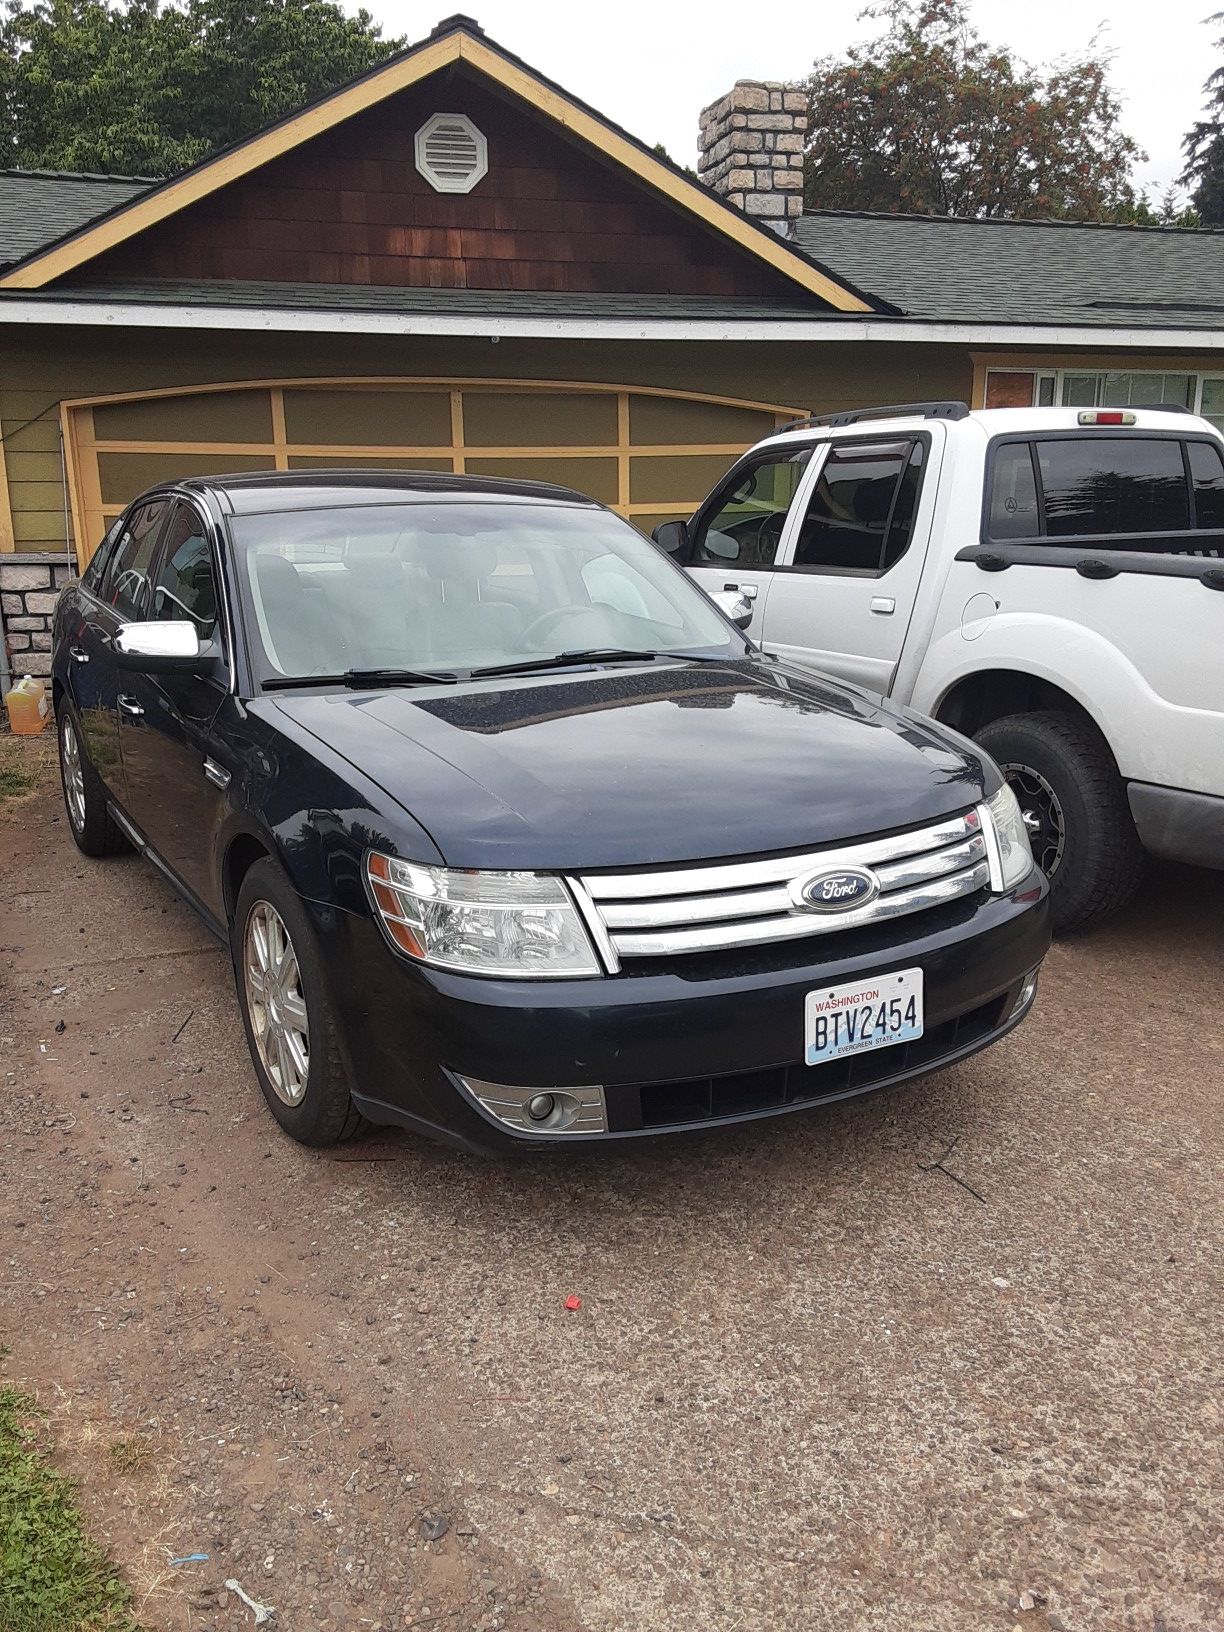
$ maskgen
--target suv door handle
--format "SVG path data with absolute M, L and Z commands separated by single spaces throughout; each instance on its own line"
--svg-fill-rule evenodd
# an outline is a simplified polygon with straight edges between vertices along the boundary
M 758 586 L 754 583 L 742 583 L 728 582 L 723 585 L 724 591 L 730 591 L 738 593 L 747 599 L 755 599 L 758 594 Z
M 74 645 L 69 648 L 69 656 L 76 662 L 80 664 L 87 664 L 90 660 L 89 654 L 83 648 L 78 645 Z
M 871 598 L 870 609 L 871 613 L 883 616 L 893 615 L 895 613 L 896 603 L 894 598 L 877 596 Z
M 119 695 L 117 701 L 119 709 L 132 718 L 139 718 L 144 716 L 145 710 L 134 698 L 124 695 Z

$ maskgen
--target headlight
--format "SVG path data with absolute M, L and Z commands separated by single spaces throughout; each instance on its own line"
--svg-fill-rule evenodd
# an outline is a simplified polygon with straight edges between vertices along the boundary
M 517 977 L 558 977 L 600 974 L 601 968 L 579 915 L 561 879 L 525 872 L 481 872 L 429 867 L 370 852 L 366 860 L 370 891 L 385 933 L 395 947 L 432 966 L 481 974 Z
M 998 855 L 998 881 L 992 876 L 991 886 L 997 891 L 1010 889 L 1022 880 L 1034 865 L 1028 833 L 1015 794 L 1005 782 L 981 809 L 993 832 Z M 992 860 L 992 875 L 996 871 Z

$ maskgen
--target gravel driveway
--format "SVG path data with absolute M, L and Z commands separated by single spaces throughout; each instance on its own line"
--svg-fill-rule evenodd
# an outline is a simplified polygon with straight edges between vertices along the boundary
M 55 1417 L 66 1467 L 83 1478 L 90 1520 L 134 1580 L 149 1627 L 212 1632 L 254 1624 L 226 1579 L 275 1608 L 282 1632 L 407 1626 L 535 1632 L 810 1632 L 1207 1628 L 1221 1625 L 1221 1107 L 1224 1084 L 1224 875 L 1161 870 L 1125 919 L 1052 953 L 1035 1017 L 989 1054 L 889 1096 L 777 1123 L 616 1152 L 502 1163 L 463 1158 L 394 1134 L 322 1154 L 293 1146 L 263 1109 L 245 1053 L 226 956 L 149 867 L 133 858 L 92 864 L 77 856 L 51 786 L 0 815 L 0 1050 L 0 1338 Z

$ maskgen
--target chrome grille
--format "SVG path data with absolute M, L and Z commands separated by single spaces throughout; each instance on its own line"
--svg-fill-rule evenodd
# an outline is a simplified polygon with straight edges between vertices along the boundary
M 984 888 L 991 877 L 984 818 L 976 809 L 921 828 L 883 838 L 804 853 L 710 866 L 588 874 L 570 880 L 575 896 L 603 953 L 616 968 L 621 960 L 744 947 L 844 931 L 937 906 Z M 836 912 L 817 912 L 798 904 L 798 889 L 809 876 L 841 868 L 869 869 L 879 882 L 879 893 L 863 905 Z

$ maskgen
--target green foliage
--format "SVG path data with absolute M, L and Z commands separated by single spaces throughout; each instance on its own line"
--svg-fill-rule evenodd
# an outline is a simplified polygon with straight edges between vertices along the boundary
M 403 43 L 383 40 L 369 13 L 362 9 L 349 18 L 333 0 L 189 0 L 178 6 L 162 6 L 155 0 L 135 0 L 123 7 L 104 0 L 8 0 L 0 27 L 0 167 L 44 168 L 160 176 L 176 172 L 306 104 L 383 60 Z
M 131 1595 L 101 1551 L 84 1533 L 70 1483 L 50 1468 L 38 1449 L 37 1414 L 33 1401 L 10 1387 L 0 1387 L 0 1627 L 6 1632 L 140 1632 L 131 1612 Z
M 1039 71 L 981 39 L 970 23 L 967 0 L 888 0 L 862 14 L 886 21 L 884 36 L 818 61 L 803 87 L 810 97 L 811 117 L 805 164 L 805 201 L 809 207 L 972 216 L 1043 217 L 1098 220 L 1129 219 L 1139 202 L 1129 177 L 1133 163 L 1146 156 L 1119 128 L 1119 103 L 1108 81 L 1108 60 L 1094 50 Z
M 1193 189 L 1192 202 L 1203 224 L 1209 226 L 1224 226 L 1224 62 L 1208 76 L 1203 87 L 1206 100 L 1203 118 L 1193 125 L 1183 141 L 1186 164 L 1180 179 Z M 1224 10 L 1211 15 L 1205 20 L 1210 26 L 1224 22 Z M 1224 55 L 1224 34 L 1215 41 L 1216 50 Z

